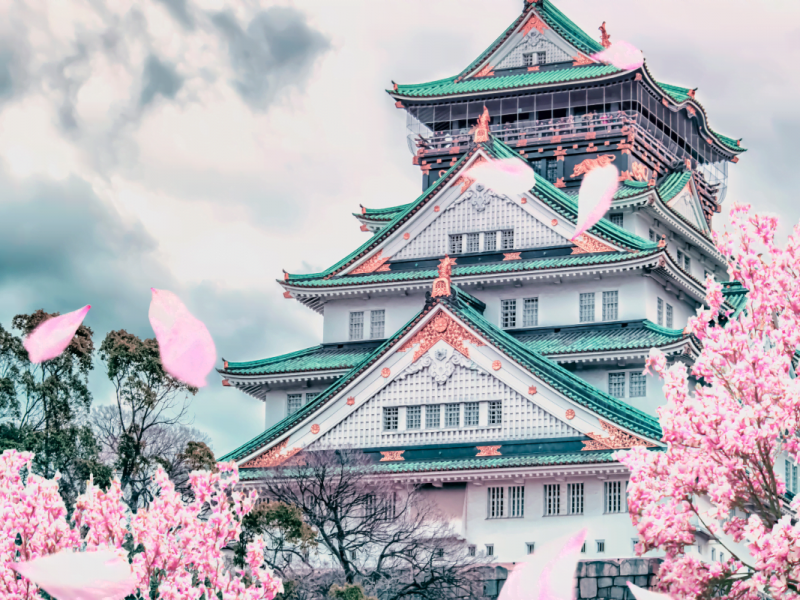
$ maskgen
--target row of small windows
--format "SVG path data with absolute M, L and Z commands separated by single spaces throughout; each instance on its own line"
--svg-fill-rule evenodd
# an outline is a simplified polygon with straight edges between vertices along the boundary
M 501 300 L 501 326 L 505 329 L 516 328 L 521 321 L 522 327 L 533 327 L 538 326 L 538 298 L 524 298 L 522 301 L 522 312 L 521 319 L 518 318 L 518 299 Z
M 785 460 L 785 482 L 787 491 L 797 495 L 798 492 L 798 465 L 793 463 L 789 460 Z
M 383 339 L 385 336 L 385 310 L 379 310 L 349 312 L 349 340 L 356 341 L 365 339 L 365 312 L 370 315 L 369 320 L 370 325 L 369 336 L 370 339 Z
M 692 264 L 690 255 L 683 251 L 677 250 L 677 263 L 687 271 L 691 272 Z M 655 242 L 659 242 L 661 238 L 654 230 L 650 229 L 649 234 L 650 241 Z M 704 273 L 706 276 L 710 273 L 704 269 Z
M 605 540 L 595 540 L 595 547 L 596 553 L 604 553 L 606 550 Z M 495 556 L 495 544 L 485 544 L 485 556 Z M 535 548 L 535 542 L 526 542 L 525 545 L 527 554 L 534 554 Z M 632 547 L 632 552 L 636 553 L 636 546 L 640 541 L 636 538 L 631 539 Z M 469 556 L 476 556 L 477 550 L 476 546 L 469 546 Z M 585 541 L 581 548 L 580 552 L 584 554 L 587 552 L 587 544 Z M 715 550 L 712 550 L 712 560 L 715 560 L 714 555 Z M 724 553 L 719 556 L 724 557 Z M 724 560 L 722 557 L 720 560 Z
M 424 429 L 429 430 L 445 428 L 474 427 L 480 426 L 480 402 L 467 402 L 405 407 L 405 430 L 421 430 L 423 422 L 423 408 L 424 410 Z M 400 427 L 400 407 L 383 407 L 383 431 L 397 431 Z M 496 400 L 487 402 L 487 418 L 486 425 L 491 426 L 502 426 L 502 400 Z
M 305 393 L 305 402 L 303 401 L 304 395 L 301 393 L 287 394 L 287 415 L 293 414 L 302 408 L 303 405 L 309 403 L 319 395 L 318 393 Z
M 538 52 L 523 53 L 524 65 L 527 67 L 541 65 L 546 63 L 546 51 L 536 51 Z
M 538 298 L 523 298 L 520 306 L 518 299 L 501 300 L 501 328 L 506 329 L 512 329 L 518 327 L 538 327 L 539 303 Z M 604 291 L 602 295 L 602 321 L 616 321 L 619 317 L 619 291 Z M 594 322 L 596 314 L 595 303 L 595 292 L 581 293 L 579 299 L 579 321 L 583 323 Z M 518 314 L 521 305 L 522 315 Z
M 564 486 L 559 483 L 543 485 L 544 502 L 543 516 L 578 515 L 584 514 L 585 499 L 584 482 L 568 483 Z M 514 518 L 521 518 L 525 516 L 524 510 L 525 486 L 509 486 L 507 487 L 488 487 L 487 492 L 487 519 Z M 627 481 L 605 481 L 604 486 L 603 503 L 603 512 L 607 514 L 622 513 L 627 512 Z M 565 487 L 566 495 L 562 496 Z
M 646 388 L 646 377 L 642 372 L 634 371 L 628 372 L 615 372 L 609 373 L 608 385 L 609 395 L 619 399 L 624 399 L 626 396 L 626 381 L 627 379 L 628 398 L 637 398 L 646 397 L 647 393 Z
M 659 297 L 657 300 L 657 324 L 671 329 L 674 325 L 674 310 L 672 305 L 668 303 L 665 303 L 663 299 Z M 666 320 L 665 317 L 665 306 L 666 308 Z
M 496 231 L 455 234 L 449 235 L 449 254 L 453 255 L 456 254 L 495 251 L 499 249 L 504 250 L 509 250 L 514 248 L 514 230 L 501 230 Z

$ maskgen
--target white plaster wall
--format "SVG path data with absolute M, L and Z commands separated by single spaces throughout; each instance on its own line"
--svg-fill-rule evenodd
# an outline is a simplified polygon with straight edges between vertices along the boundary
M 321 384 L 313 384 L 308 388 L 299 382 L 295 388 L 274 389 L 266 393 L 266 398 L 264 404 L 265 415 L 264 420 L 264 424 L 265 430 L 271 427 L 283 419 L 287 416 L 287 394 L 302 393 L 305 402 L 305 394 L 310 393 L 320 393 L 329 386 Z
M 684 329 L 686 326 L 690 317 L 696 316 L 696 312 L 695 305 L 685 300 L 679 300 L 677 294 L 672 292 L 668 292 L 657 282 L 650 278 L 641 278 L 645 283 L 645 292 L 644 297 L 646 317 L 652 322 L 658 324 L 658 307 L 657 299 L 662 298 L 664 302 L 664 315 L 662 325 L 666 327 L 666 304 L 673 306 L 673 329 Z
M 580 368 L 574 371 L 574 374 L 595 387 L 605 392 L 609 393 L 609 373 L 626 372 L 626 384 L 625 397 L 620 400 L 657 418 L 656 409 L 667 402 L 663 390 L 663 383 L 656 375 L 649 375 L 646 379 L 646 397 L 629 398 L 630 372 L 636 372 L 641 373 L 644 368 L 644 363 L 629 363 L 624 366 L 610 367 Z
M 389 337 L 402 327 L 423 308 L 425 301 L 424 293 L 410 293 L 408 297 L 401 294 L 393 295 L 377 295 L 368 300 L 355 298 L 351 299 L 331 300 L 324 305 L 323 343 L 349 342 L 349 312 L 364 311 L 365 327 L 365 340 L 370 339 L 369 327 L 370 323 L 370 316 L 367 311 L 385 309 L 385 337 Z

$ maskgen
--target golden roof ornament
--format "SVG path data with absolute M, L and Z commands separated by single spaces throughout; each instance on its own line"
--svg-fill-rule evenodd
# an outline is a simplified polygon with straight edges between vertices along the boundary
M 611 36 L 607 33 L 606 26 L 605 20 L 599 28 L 601 35 L 601 44 L 604 48 L 608 48 L 611 46 L 610 37 Z
M 450 296 L 451 292 L 450 287 L 451 280 L 452 266 L 456 264 L 456 259 L 453 259 L 446 255 L 440 262 L 438 270 L 439 277 L 434 280 L 432 288 L 432 297 L 446 296 Z
M 488 108 L 484 106 L 484 112 L 478 119 L 477 124 L 473 127 L 472 131 L 474 134 L 474 143 L 487 142 L 489 139 L 489 129 L 490 117 Z

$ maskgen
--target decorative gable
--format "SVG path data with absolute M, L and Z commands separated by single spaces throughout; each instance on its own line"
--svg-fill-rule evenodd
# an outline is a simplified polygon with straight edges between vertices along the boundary
M 534 28 L 518 43 L 510 49 L 502 60 L 496 65 L 495 69 L 519 68 L 527 66 L 525 58 L 525 54 L 544 53 L 545 63 L 553 63 L 571 61 L 578 52 L 574 49 L 570 52 L 550 41 L 546 33 L 541 33 Z
M 679 193 L 666 204 L 685 218 L 699 229 L 705 231 L 709 228 L 704 216 L 700 201 L 690 180 Z

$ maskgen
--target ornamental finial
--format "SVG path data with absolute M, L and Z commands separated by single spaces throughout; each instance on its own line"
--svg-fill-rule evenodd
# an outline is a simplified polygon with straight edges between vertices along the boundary
M 477 124 L 473 127 L 474 139 L 474 143 L 485 142 L 489 141 L 489 129 L 490 117 L 488 108 L 484 106 L 484 112 L 478 119 Z
M 450 287 L 452 268 L 456 263 L 456 259 L 453 259 L 446 255 L 440 262 L 438 269 L 439 277 L 434 280 L 432 288 L 432 297 L 445 296 L 450 296 Z
M 610 37 L 611 36 L 607 33 L 606 26 L 605 20 L 599 28 L 601 35 L 601 44 L 604 48 L 608 48 L 611 46 Z
M 664 234 L 662 234 L 662 236 L 658 243 L 658 247 L 661 248 L 667 247 L 666 246 L 666 235 Z

